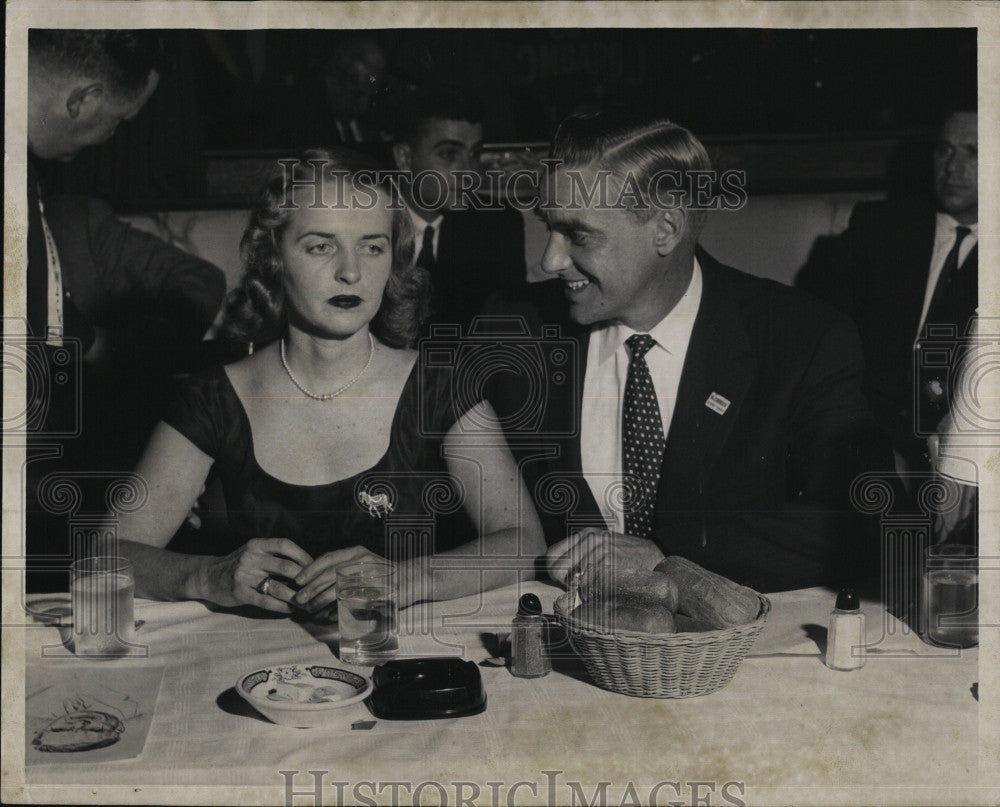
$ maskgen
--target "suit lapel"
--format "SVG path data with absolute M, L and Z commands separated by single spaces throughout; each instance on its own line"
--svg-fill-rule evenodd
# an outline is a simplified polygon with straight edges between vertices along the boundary
M 885 272 L 888 276 L 896 278 L 895 289 L 891 296 L 900 313 L 900 317 L 905 317 L 905 324 L 902 330 L 910 338 L 915 337 L 923 307 L 934 243 L 936 220 L 934 212 L 921 211 L 915 219 L 912 228 L 905 228 L 905 237 L 899 239 L 895 252 L 900 257 L 898 266 L 886 267 Z
M 749 347 L 738 300 L 723 268 L 704 252 L 698 251 L 703 278 L 702 297 L 687 353 L 666 445 L 657 500 L 658 509 L 671 509 L 671 503 L 682 497 L 691 506 L 690 496 L 700 494 L 725 442 L 733 429 L 754 374 L 753 352 Z
M 576 414 L 577 422 L 575 432 L 571 439 L 566 441 L 565 462 L 565 468 L 572 473 L 579 475 L 582 481 L 582 459 L 579 435 L 580 419 L 580 414 L 582 410 L 582 396 L 586 371 L 589 342 L 589 329 L 577 329 L 577 333 L 572 337 L 577 346 L 577 365 L 574 379 L 572 385 L 572 412 Z M 589 494 L 589 486 L 584 485 Z
M 571 530 L 584 526 L 604 523 L 588 482 L 583 478 L 580 439 L 580 417 L 589 346 L 589 328 L 581 326 L 569 319 L 564 313 L 557 319 L 555 311 L 549 310 L 545 322 L 561 322 L 560 339 L 575 348 L 575 361 L 569 366 L 550 366 L 549 385 L 552 391 L 547 398 L 547 423 L 554 429 L 548 433 L 564 435 L 557 440 L 560 455 L 554 459 L 550 467 L 563 479 L 569 481 L 576 491 L 578 505 L 570 515 L 571 521 L 568 525 Z M 564 371 L 568 381 L 558 385 L 552 383 L 554 376 Z M 558 282 L 558 305 L 565 311 L 562 283 Z

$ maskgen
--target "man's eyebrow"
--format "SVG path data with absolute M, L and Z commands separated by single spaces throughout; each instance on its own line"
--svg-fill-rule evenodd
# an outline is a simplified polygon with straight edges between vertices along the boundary
M 570 215 L 563 218 L 558 218 L 554 221 L 547 217 L 546 219 L 550 226 L 555 229 L 564 230 L 570 230 L 578 232 L 591 233 L 599 232 L 596 228 L 577 217 Z M 554 210 L 559 210 L 560 208 L 557 207 L 549 209 Z
M 467 148 L 464 141 L 452 139 L 444 139 L 436 142 L 431 148 L 436 149 L 442 146 L 449 146 L 461 148 Z M 480 141 L 472 147 L 472 151 L 482 146 L 482 141 Z

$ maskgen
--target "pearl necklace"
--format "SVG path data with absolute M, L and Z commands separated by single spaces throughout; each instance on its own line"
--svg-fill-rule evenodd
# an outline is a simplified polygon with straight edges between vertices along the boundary
M 294 385 L 304 394 L 310 398 L 322 401 L 330 400 L 339 396 L 358 381 L 370 367 L 374 354 L 375 347 L 373 335 L 369 332 L 370 348 L 369 356 L 365 365 L 355 377 L 334 392 L 326 394 L 317 394 L 311 391 L 301 384 L 292 372 L 287 362 L 285 350 L 285 343 L 283 337 L 280 342 L 280 354 L 281 362 L 288 376 Z

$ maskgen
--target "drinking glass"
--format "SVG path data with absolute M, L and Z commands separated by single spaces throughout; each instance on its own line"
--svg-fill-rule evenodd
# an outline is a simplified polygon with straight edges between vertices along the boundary
M 975 547 L 956 544 L 938 544 L 926 548 L 922 604 L 924 620 L 924 631 L 922 638 L 928 643 L 941 646 L 964 648 L 978 645 L 978 559 Z
M 80 559 L 72 563 L 70 569 L 70 587 L 73 617 L 73 642 L 75 654 L 87 656 L 115 656 L 127 653 L 134 640 L 134 581 L 131 562 L 124 558 L 113 556 L 97 556 Z
M 396 569 L 391 563 L 367 560 L 346 564 L 336 569 L 339 635 L 339 655 L 342 662 L 360 665 L 376 665 L 390 659 L 398 653 Z

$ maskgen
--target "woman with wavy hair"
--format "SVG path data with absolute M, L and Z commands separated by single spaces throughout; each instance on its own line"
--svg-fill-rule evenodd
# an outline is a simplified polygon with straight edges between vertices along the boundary
M 309 151 L 297 160 L 281 160 L 262 192 L 241 242 L 246 275 L 227 303 L 223 332 L 250 355 L 183 380 L 173 406 L 157 427 L 137 469 L 149 486 L 149 502 L 141 511 L 119 518 L 117 551 L 133 559 L 137 595 L 160 599 L 203 599 L 223 606 L 250 605 L 288 614 L 295 607 L 319 615 L 335 606 L 334 567 L 368 554 L 398 560 L 402 602 L 456 596 L 516 581 L 518 562 L 505 571 L 454 572 L 426 562 L 427 552 L 535 558 L 545 552 L 541 531 L 507 447 L 475 438 L 485 430 L 499 435 L 491 408 L 485 402 L 457 413 L 442 371 L 419 365 L 414 347 L 431 290 L 426 272 L 413 264 L 409 217 L 377 180 L 375 166 L 351 152 Z M 205 535 L 192 554 L 165 549 L 196 501 L 211 469 L 221 479 L 231 536 Z M 434 544 L 414 547 L 414 532 L 386 528 L 389 515 L 438 516 Z

